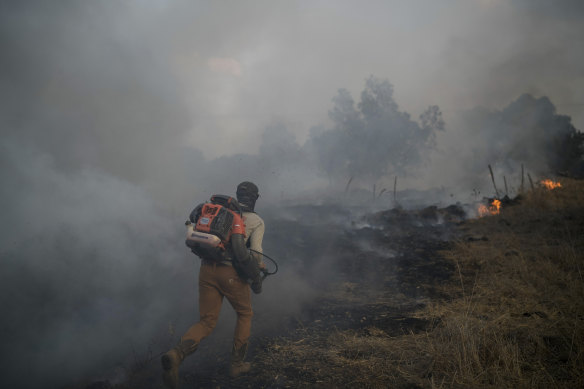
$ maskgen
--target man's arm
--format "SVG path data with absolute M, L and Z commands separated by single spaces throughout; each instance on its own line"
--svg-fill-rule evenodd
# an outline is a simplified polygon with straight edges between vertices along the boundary
M 252 289 L 256 294 L 261 292 L 262 281 L 260 268 L 255 258 L 250 255 L 250 253 L 245 244 L 244 235 L 240 234 L 233 234 L 231 238 L 233 252 L 234 254 L 233 265 L 240 276 L 245 280 L 249 279 L 252 280 Z
M 244 213 L 244 218 L 246 226 L 247 240 L 247 246 L 252 250 L 262 253 L 263 251 L 262 246 L 263 238 L 265 230 L 265 226 L 262 218 L 255 213 L 248 213 Z M 264 267 L 263 260 L 263 256 L 260 254 L 252 252 L 253 257 L 256 261 L 260 267 Z
M 259 253 L 252 252 L 254 258 L 257 262 L 260 267 L 264 266 L 263 262 L 263 258 L 261 254 L 257 254 L 263 252 L 262 244 L 263 242 L 263 238 L 265 231 L 265 226 L 263 220 L 258 218 L 260 222 L 253 230 L 249 238 L 250 248 Z

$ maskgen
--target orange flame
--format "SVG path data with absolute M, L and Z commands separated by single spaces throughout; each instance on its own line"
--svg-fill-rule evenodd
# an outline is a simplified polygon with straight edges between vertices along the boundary
M 479 213 L 479 217 L 482 217 L 490 215 L 496 215 L 500 213 L 501 201 L 497 199 L 494 199 L 491 204 L 491 205 L 487 207 L 487 206 L 483 204 L 479 206 L 478 213 Z
M 559 182 L 555 182 L 549 179 L 545 179 L 547 180 L 542 180 L 540 183 L 546 188 L 549 190 L 552 190 L 561 187 L 561 183 Z

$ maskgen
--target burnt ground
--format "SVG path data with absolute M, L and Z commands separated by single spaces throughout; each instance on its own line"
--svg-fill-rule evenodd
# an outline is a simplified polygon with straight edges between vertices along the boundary
M 264 282 L 264 293 L 298 293 L 297 289 L 282 290 L 284 282 L 290 275 L 302 278 L 311 292 L 299 308 L 291 309 L 290 313 L 275 317 L 270 310 L 254 304 L 254 319 L 248 359 L 254 363 L 250 374 L 233 379 L 228 378 L 229 354 L 232 338 L 212 336 L 202 342 L 194 356 L 187 358 L 181 367 L 182 388 L 270 388 L 301 387 L 355 387 L 343 380 L 352 374 L 343 361 L 322 359 L 321 355 L 310 356 L 313 350 L 327 350 L 334 335 L 353 330 L 358 335 L 376 339 L 423 333 L 439 325 L 440 319 L 427 320 L 415 314 L 430 303 L 448 299 L 440 291 L 440 285 L 451 278 L 455 271 L 453 263 L 440 255 L 440 250 L 448 250 L 457 232 L 456 226 L 464 221 L 465 214 L 461 207 L 455 206 L 440 209 L 434 206 L 411 212 L 400 208 L 372 213 L 329 204 L 325 205 L 299 205 L 262 213 L 268 227 L 264 241 L 264 250 L 279 260 L 280 272 Z M 133 362 L 120 368 L 123 381 L 115 384 L 108 380 L 73 386 L 88 389 L 162 388 L 160 353 L 154 349 L 165 350 L 167 346 L 153 344 L 146 355 L 135 355 Z M 274 357 L 273 352 L 284 344 L 303 345 L 307 356 L 292 356 L 283 363 Z M 343 350 L 341 354 L 359 360 L 363 351 L 358 348 Z M 392 381 L 394 387 L 417 387 L 410 382 Z M 366 380 L 356 386 L 371 387 Z M 269 327 L 261 326 L 264 320 L 273 324 Z
M 268 227 L 264 249 L 280 261 L 280 273 L 266 281 L 263 294 L 255 299 L 250 355 L 253 367 L 250 373 L 235 379 L 228 379 L 230 337 L 225 333 L 203 342 L 195 355 L 187 359 L 181 368 L 182 388 L 235 388 L 358 387 L 362 388 L 499 387 L 584 387 L 583 268 L 584 233 L 583 182 L 565 179 L 562 184 L 565 189 L 550 192 L 541 187 L 528 192 L 521 201 L 503 205 L 500 215 L 464 221 L 464 211 L 456 205 L 445 208 L 429 207 L 416 211 L 396 209 L 373 213 L 331 205 L 295 206 L 262 213 Z M 113 385 L 106 380 L 75 387 L 96 389 L 161 388 L 160 354 L 152 353 L 123 368 L 123 381 Z M 256 305 L 265 297 L 275 295 L 281 306 L 291 302 L 290 296 L 303 304 L 274 311 L 274 306 Z
M 296 219 L 276 219 L 267 214 L 266 221 L 271 229 L 266 238 L 266 242 L 275 241 L 280 242 L 277 253 L 286 260 L 280 267 L 292 266 L 304 275 L 318 292 L 318 296 L 304 305 L 300 313 L 282 320 L 284 324 L 270 331 L 252 334 L 250 354 L 254 363 L 253 370 L 248 375 L 232 380 L 227 377 L 228 355 L 224 353 L 214 354 L 212 350 L 206 349 L 207 358 L 197 361 L 196 367 L 183 369 L 183 387 L 217 388 L 222 387 L 252 388 L 261 387 L 271 388 L 319 385 L 319 377 L 326 381 L 326 372 L 311 372 L 307 375 L 296 369 L 276 376 L 269 373 L 273 368 L 265 352 L 275 341 L 284 339 L 288 342 L 305 342 L 308 336 L 310 344 L 324 344 L 332 332 L 349 329 L 366 334 L 373 327 L 389 336 L 424 332 L 436 326 L 438 322 L 416 318 L 414 314 L 430 301 L 444 298 L 437 289 L 440 283 L 449 279 L 454 271 L 453 264 L 440 256 L 438 252 L 449 248 L 455 225 L 463 220 L 465 214 L 460 207 L 454 206 L 443 209 L 429 207 L 420 211 L 390 210 L 359 217 L 351 215 L 339 216 L 348 211 L 333 207 L 300 206 L 287 209 Z M 275 248 L 267 246 L 265 252 L 276 252 Z M 273 277 L 286 277 L 284 271 Z

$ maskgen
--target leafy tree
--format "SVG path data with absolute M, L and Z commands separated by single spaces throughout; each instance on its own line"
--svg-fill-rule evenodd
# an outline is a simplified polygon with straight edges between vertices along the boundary
M 421 126 L 422 130 L 426 132 L 427 141 L 429 146 L 434 147 L 436 146 L 436 131 L 444 131 L 445 127 L 445 123 L 442 118 L 442 113 L 437 105 L 434 105 L 427 108 L 427 109 L 424 113 L 420 115 Z
M 483 109 L 474 109 L 466 114 L 465 119 L 468 132 L 472 134 L 474 138 L 467 142 L 473 144 L 473 158 L 478 168 L 484 169 L 487 164 L 496 164 L 511 169 L 519 163 L 524 163 L 528 168 L 544 174 L 550 171 L 572 174 L 580 174 L 583 169 L 584 163 L 582 158 L 584 151 L 584 134 L 574 127 L 569 116 L 557 114 L 555 107 L 547 97 L 536 98 L 529 94 L 524 94 L 501 110 L 488 111 Z
M 411 119 L 409 114 L 400 110 L 393 97 L 393 86 L 387 81 L 371 76 L 366 80 L 365 87 L 361 94 L 360 102 L 356 105 L 351 95 L 346 89 L 340 89 L 333 99 L 333 108 L 329 113 L 333 127 L 314 136 L 311 140 L 317 153 L 320 167 L 330 178 L 344 178 L 354 176 L 362 177 L 375 181 L 387 174 L 403 173 L 411 167 L 418 165 L 424 161 L 426 152 L 435 145 L 435 133 L 445 128 L 439 108 L 435 106 L 430 107 L 421 117 L 421 125 Z

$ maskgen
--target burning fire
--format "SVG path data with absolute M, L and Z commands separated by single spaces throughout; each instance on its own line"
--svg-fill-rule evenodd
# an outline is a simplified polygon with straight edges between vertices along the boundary
M 489 215 L 496 215 L 500 213 L 501 201 L 497 199 L 494 199 L 491 204 L 491 205 L 487 207 L 486 205 L 480 205 L 478 210 L 479 214 L 479 217 L 481 217 Z
M 542 180 L 540 183 L 546 188 L 549 190 L 552 190 L 561 187 L 561 183 L 559 182 L 555 182 L 549 179 L 545 179 L 547 180 Z

